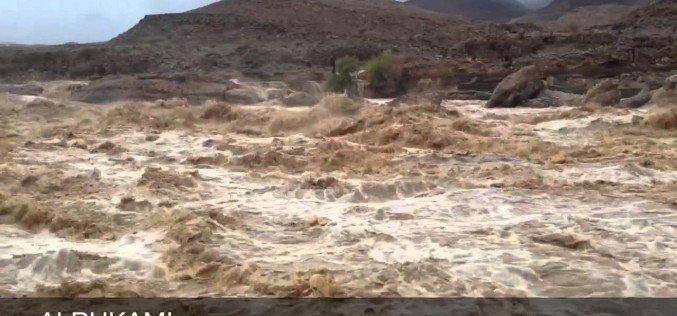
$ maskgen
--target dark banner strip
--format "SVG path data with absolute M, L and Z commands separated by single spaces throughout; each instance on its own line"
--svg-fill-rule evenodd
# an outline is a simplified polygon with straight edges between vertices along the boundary
M 471 316 L 494 315 L 501 316 L 514 315 L 611 316 L 615 315 L 642 316 L 677 316 L 677 298 L 583 298 L 579 299 L 527 298 L 428 298 L 308 299 L 246 298 L 176 298 L 136 299 L 81 298 L 75 299 L 18 298 L 14 299 L 0 299 L 0 315 L 5 316 L 195 316 L 285 315 L 290 316 L 315 315 L 349 316 L 370 315 L 432 316 L 437 315 L 464 315 Z

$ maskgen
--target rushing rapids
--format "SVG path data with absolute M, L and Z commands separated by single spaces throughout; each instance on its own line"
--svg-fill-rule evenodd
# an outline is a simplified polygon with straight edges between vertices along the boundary
M 448 101 L 440 108 L 424 105 L 389 108 L 378 102 L 357 102 L 338 96 L 328 96 L 316 107 L 287 109 L 271 105 L 238 107 L 213 102 L 191 108 L 138 104 L 97 107 L 80 103 L 35 103 L 32 98 L 3 95 L 0 104 L 0 277 L 3 295 L 108 296 L 233 296 L 397 296 L 420 297 L 447 296 L 621 296 L 664 297 L 677 295 L 676 216 L 677 145 L 674 131 L 653 129 L 649 111 L 594 108 L 486 109 L 475 101 Z

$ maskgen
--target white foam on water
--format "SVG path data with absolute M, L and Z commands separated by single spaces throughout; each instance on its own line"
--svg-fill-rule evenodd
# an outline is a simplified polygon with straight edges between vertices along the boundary
M 478 287 L 490 284 L 533 296 L 568 296 L 574 287 L 578 296 L 630 296 L 677 295 L 677 244 L 674 211 L 664 206 L 638 199 L 616 199 L 591 194 L 583 196 L 562 193 L 498 188 L 465 189 L 444 187 L 433 193 L 424 188 L 414 193 L 431 193 L 420 198 L 396 188 L 404 178 L 365 185 L 364 179 L 344 179 L 357 187 L 343 197 L 331 201 L 316 194 L 301 194 L 297 198 L 282 189 L 284 180 L 257 178 L 216 167 L 198 170 L 205 179 L 197 189 L 202 197 L 181 203 L 180 209 L 219 209 L 226 214 L 239 213 L 247 229 L 223 229 L 215 232 L 218 242 L 209 246 L 239 263 L 253 263 L 272 273 L 326 268 L 342 272 L 346 280 L 360 282 L 392 268 L 403 274 L 412 265 L 426 270 L 411 282 L 398 281 L 398 291 L 410 296 L 462 295 L 452 277 Z M 37 258 L 18 272 L 13 288 L 29 289 L 39 283 L 53 284 L 67 277 L 90 279 L 96 275 L 90 267 L 68 270 L 69 266 L 85 266 L 74 251 L 113 258 L 114 263 L 104 269 L 103 275 L 126 274 L 135 278 L 145 278 L 155 274 L 160 254 L 156 248 L 159 234 L 151 232 L 128 236 L 113 242 L 70 242 L 45 233 L 29 234 L 5 226 L 0 256 L 6 262 L 14 256 L 36 254 Z M 101 182 L 114 189 L 110 196 L 122 196 L 133 192 L 143 196 L 143 188 L 134 187 L 146 165 L 152 163 L 181 172 L 195 171 L 195 166 L 180 163 L 190 156 L 215 155 L 217 150 L 202 145 L 208 139 L 221 139 L 219 135 L 192 136 L 167 131 L 156 142 L 146 142 L 142 133 L 122 133 L 108 140 L 126 147 L 134 163 L 115 163 L 109 156 L 67 149 L 48 151 L 23 150 L 17 153 L 24 158 L 46 163 L 67 162 L 74 173 L 101 170 Z M 674 182 L 676 175 L 640 169 L 634 171 L 617 166 L 579 165 L 560 172 L 543 171 L 545 176 L 577 182 L 604 179 L 626 184 L 648 185 L 656 181 Z M 565 246 L 568 235 L 590 242 L 591 249 L 573 249 Z M 237 143 L 254 146 L 271 143 L 273 138 L 254 139 L 238 136 Z M 156 156 L 175 157 L 175 162 L 156 162 Z M 326 225 L 309 225 L 313 218 L 327 219 Z M 356 203 L 351 194 L 365 196 L 366 202 Z M 151 150 L 157 153 L 155 158 L 147 154 Z
M 677 172 L 668 172 L 642 167 L 636 164 L 625 164 L 627 165 L 589 163 L 591 164 L 583 164 L 573 167 L 567 167 L 562 170 L 542 170 L 541 173 L 545 176 L 552 179 L 562 180 L 570 184 L 581 184 L 587 182 L 593 183 L 600 181 L 628 185 L 651 186 L 657 184 L 667 184 L 677 181 Z
M 640 112 L 634 112 L 627 115 L 619 116 L 607 114 L 605 115 L 592 115 L 585 118 L 556 120 L 544 122 L 537 124 L 533 127 L 533 133 L 543 140 L 553 142 L 562 145 L 574 145 L 584 143 L 589 145 L 593 143 L 584 133 L 584 129 L 591 127 L 594 124 L 631 124 L 634 116 Z
M 568 111 L 574 109 L 574 107 L 569 107 L 565 106 L 561 107 L 545 108 L 523 108 L 519 107 L 513 108 L 488 108 L 484 107 L 485 101 L 479 100 L 446 100 L 442 102 L 442 106 L 451 109 L 457 109 L 461 114 L 474 119 L 482 119 L 489 114 L 500 115 L 529 115 L 550 114 Z
M 17 266 L 12 272 L 13 278 L 3 277 L 13 291 L 33 291 L 37 285 L 50 285 L 55 286 L 66 280 L 73 281 L 87 281 L 115 276 L 123 276 L 143 279 L 161 277 L 163 273 L 159 259 L 160 254 L 153 249 L 154 243 L 162 238 L 162 234 L 158 232 L 140 232 L 136 234 L 124 236 L 118 240 L 110 242 L 97 241 L 77 242 L 65 240 L 47 232 L 31 233 L 14 228 L 3 224 L 0 228 L 0 242 L 4 245 L 0 249 L 0 260 L 7 262 L 13 259 L 25 262 L 21 266 Z M 96 256 L 96 259 L 88 260 L 86 256 Z M 105 260 L 105 267 L 97 268 Z M 28 258 L 23 260 L 19 258 Z

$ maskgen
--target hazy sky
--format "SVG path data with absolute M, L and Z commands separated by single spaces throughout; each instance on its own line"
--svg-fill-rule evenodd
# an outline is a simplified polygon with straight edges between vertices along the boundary
M 25 44 L 56 44 L 70 42 L 87 42 L 106 41 L 125 31 L 137 23 L 144 15 L 161 13 L 182 12 L 212 3 L 217 0 L 0 0 L 0 42 L 9 42 Z
M 518 0 L 528 7 L 531 8 L 539 8 L 543 7 L 553 1 L 551 0 Z
M 7 42 L 25 44 L 59 44 L 69 42 L 95 42 L 108 40 L 129 29 L 147 14 L 182 12 L 209 4 L 217 0 L 0 0 L 0 42 Z M 552 0 L 519 0 L 525 3 L 548 2 Z

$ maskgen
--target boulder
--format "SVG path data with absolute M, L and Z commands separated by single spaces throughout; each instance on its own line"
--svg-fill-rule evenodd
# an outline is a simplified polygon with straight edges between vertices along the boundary
M 584 95 L 580 94 L 573 93 L 561 91 L 551 90 L 547 90 L 545 94 L 546 96 L 549 95 L 557 98 L 561 101 L 562 105 L 569 106 L 581 105 L 584 99 Z
M 674 75 L 667 78 L 664 82 L 662 87 L 652 92 L 652 96 L 650 102 L 651 104 L 662 105 L 673 104 L 677 104 L 677 75 Z
M 515 107 L 520 105 L 527 100 L 535 98 L 545 90 L 546 86 L 543 80 L 543 76 L 539 68 L 535 66 L 526 66 L 518 71 L 509 75 L 500 82 L 493 92 L 491 97 L 485 106 L 488 108 L 505 107 Z
M 522 106 L 532 108 L 541 108 L 556 107 L 579 104 L 582 98 L 582 96 L 567 93 L 559 91 L 545 90 L 539 95 L 535 98 L 527 100 L 523 102 Z
M 270 88 L 266 90 L 267 98 L 267 100 L 280 100 L 288 96 L 294 92 L 288 89 L 284 89 Z
M 21 95 L 38 96 L 42 94 L 44 90 L 42 87 L 36 84 L 24 84 L 20 85 L 10 84 L 5 85 L 0 85 L 0 93 L 8 93 L 17 95 Z
M 584 99 L 584 103 L 591 103 L 600 105 L 605 106 L 610 106 L 619 104 L 621 99 L 621 95 L 617 83 L 610 79 L 605 79 L 600 82 L 590 89 L 587 92 Z
M 629 98 L 624 99 L 620 101 L 620 106 L 628 108 L 638 108 L 643 106 L 651 100 L 652 96 L 651 92 L 648 86 L 646 86 L 637 94 Z
M 312 106 L 320 102 L 321 99 L 308 93 L 304 92 L 294 92 L 289 95 L 281 99 L 282 104 L 286 106 Z
M 261 97 L 256 90 L 252 88 L 243 87 L 239 88 L 228 90 L 224 93 L 224 100 L 229 103 L 243 105 L 250 105 L 259 103 L 264 101 L 264 98 Z

